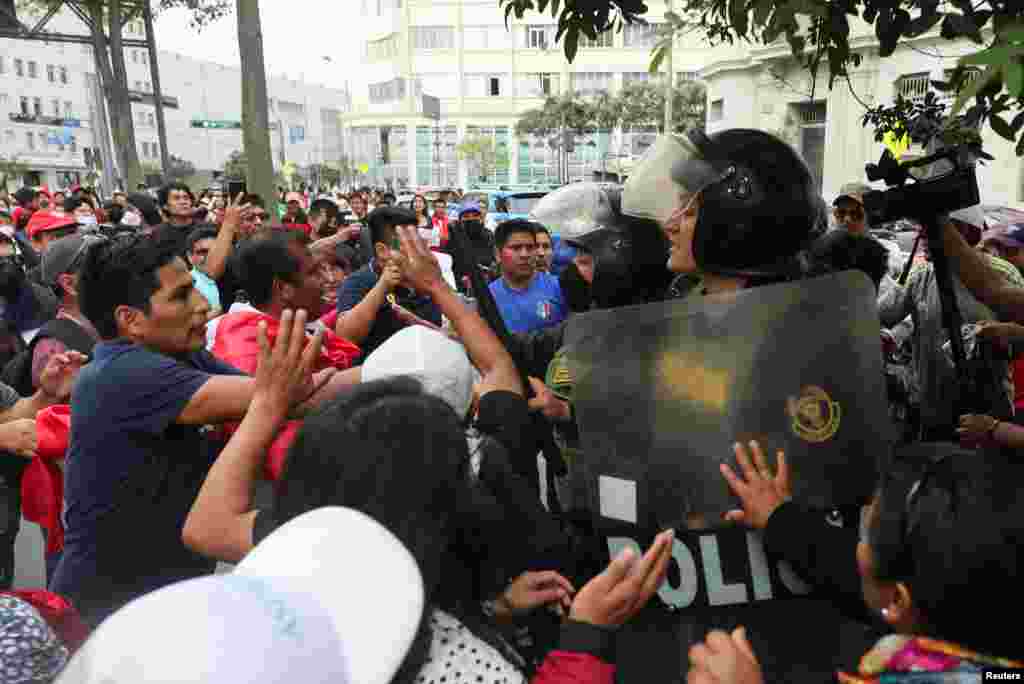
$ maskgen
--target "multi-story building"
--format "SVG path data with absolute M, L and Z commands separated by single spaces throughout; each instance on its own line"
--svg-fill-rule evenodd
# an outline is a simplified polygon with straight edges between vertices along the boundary
M 861 121 L 866 107 L 892 103 L 898 94 L 911 99 L 923 99 L 933 80 L 945 80 L 956 65 L 957 57 L 980 49 L 969 42 L 953 43 L 938 36 L 938 30 L 915 39 L 902 41 L 894 54 L 880 59 L 873 27 L 853 20 L 850 44 L 864 57 L 860 66 L 851 70 L 849 82 L 839 78 L 829 91 L 826 63 L 816 81 L 791 58 L 788 44 L 783 40 L 768 46 L 739 43 L 708 49 L 700 74 L 708 90 L 708 132 L 737 127 L 753 127 L 778 133 L 801 152 L 814 173 L 825 198 L 833 198 L 844 183 L 865 179 L 864 164 L 877 161 L 883 149 L 874 139 L 873 129 L 864 127 Z M 997 159 L 978 168 L 982 203 L 1013 206 L 1024 204 L 1024 164 L 1015 154 L 1013 144 L 997 136 L 986 126 L 982 133 L 985 149 Z
M 354 163 L 368 167 L 363 181 L 396 185 L 468 185 L 480 177 L 471 160 L 459 160 L 455 148 L 461 140 L 483 136 L 493 138 L 496 153 L 490 183 L 557 183 L 559 177 L 579 180 L 608 166 L 609 160 L 637 153 L 652 136 L 653 130 L 599 131 L 578 143 L 568 159 L 568 174 L 559 174 L 559 151 L 542 139 L 516 139 L 513 126 L 522 112 L 540 106 L 546 96 L 571 92 L 585 96 L 619 88 L 633 80 L 647 80 L 651 53 L 665 10 L 664 2 L 649 1 L 648 26 L 632 25 L 623 31 L 600 34 L 595 41 L 583 40 L 573 64 L 567 63 L 560 44 L 555 45 L 556 25 L 550 14 L 533 14 L 505 25 L 505 16 L 495 0 L 405 0 L 361 0 L 362 21 L 359 33 L 365 39 L 362 72 L 370 87 L 354 94 L 353 110 L 344 120 L 347 148 Z M 679 42 L 673 55 L 676 80 L 694 79 L 703 65 L 703 46 Z M 440 99 L 440 121 L 425 119 L 422 110 L 422 94 Z
M 0 158 L 15 158 L 29 168 L 23 182 L 62 188 L 85 179 L 88 164 L 103 146 L 103 136 L 108 129 L 100 119 L 102 108 L 91 46 L 4 39 L 0 39 Z M 198 171 L 220 170 L 232 153 L 243 149 L 241 126 L 241 70 L 168 52 L 157 53 L 170 155 L 192 162 Z M 312 164 L 342 160 L 341 115 L 348 109 L 348 93 L 283 77 L 268 77 L 271 145 L 276 168 L 289 161 L 301 170 Z M 126 78 L 132 104 L 132 114 L 139 160 L 146 166 L 159 166 L 161 156 L 157 130 L 149 50 L 125 47 Z M 63 12 L 52 19 L 49 28 L 66 33 L 83 34 L 85 29 L 78 19 Z M 125 37 L 144 40 L 145 34 L 141 20 L 125 26 Z
M 66 186 L 80 179 L 86 170 L 86 150 L 93 148 L 95 112 L 89 86 L 93 60 L 90 46 L 0 39 L 0 159 L 16 159 L 29 169 L 25 181 L 36 185 L 47 184 L 56 187 Z

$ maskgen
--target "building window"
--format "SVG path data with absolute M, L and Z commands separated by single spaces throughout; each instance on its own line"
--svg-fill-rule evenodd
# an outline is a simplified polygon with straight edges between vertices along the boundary
M 33 61 L 28 61 L 28 76 L 31 78 L 38 78 L 38 66 L 37 62 Z
M 421 95 L 429 95 L 440 98 L 451 98 L 458 97 L 459 92 L 457 76 L 452 73 L 427 73 L 415 75 L 415 93 Z
M 48 145 L 48 140 L 46 132 L 39 132 L 38 134 L 39 142 L 39 146 L 45 149 Z
M 573 91 L 578 94 L 583 95 L 595 95 L 601 92 L 610 90 L 612 83 L 612 73 L 608 72 L 582 72 L 573 74 Z
M 147 93 L 151 92 L 151 85 L 149 81 L 144 81 L 143 86 L 144 84 L 144 88 L 143 92 Z
M 528 26 L 526 29 L 526 48 L 531 49 L 536 49 L 547 50 L 553 42 L 554 30 L 554 26 Z
M 33 132 L 27 132 L 26 135 L 27 148 L 30 150 L 35 150 L 35 136 Z
M 70 138 L 70 152 L 73 154 L 77 153 L 77 144 L 76 137 L 72 135 Z
M 131 54 L 132 62 L 134 63 L 138 63 L 138 51 L 132 49 Z
M 134 84 L 134 89 L 139 92 L 141 92 L 142 88 L 142 82 L 140 81 L 135 81 Z
M 73 109 L 73 105 L 71 101 L 64 101 L 63 106 L 64 104 L 64 114 L 65 118 L 71 117 Z
M 144 65 L 148 65 L 148 56 L 146 52 L 144 51 L 140 51 L 140 63 Z
M 142 142 L 141 147 L 142 145 L 142 149 L 143 157 L 149 157 L 149 143 L 147 142 Z
M 60 84 L 68 84 L 68 73 L 67 68 L 62 66 L 59 70 L 60 76 Z
M 56 83 L 56 73 L 54 65 L 47 65 L 46 69 L 47 71 L 47 78 L 50 83 Z
M 61 134 L 50 131 L 50 139 L 56 142 L 57 147 L 58 151 L 63 152 L 65 149 L 63 136 Z
M 148 113 L 146 119 L 147 117 L 147 125 L 151 127 L 155 126 L 154 114 L 152 113 Z
M 923 100 L 930 87 L 930 74 L 926 72 L 902 76 L 897 82 L 897 93 L 907 99 L 912 100 Z
M 425 27 L 412 27 L 412 32 L 413 48 L 417 50 L 450 49 L 454 49 L 454 28 L 443 26 L 427 26 Z
M 4 74 L 6 71 L 6 59 L 4 56 L 0 56 L 0 74 Z
M 16 58 L 14 60 L 14 70 L 17 77 L 24 77 L 24 63 L 22 59 Z
M 724 118 L 724 99 L 720 98 L 712 101 L 708 115 L 708 119 L 713 122 L 720 121 Z
M 39 117 L 43 115 L 42 99 L 39 97 L 34 97 L 33 100 L 33 111 L 35 116 Z
M 464 94 L 468 97 L 493 97 L 511 94 L 508 87 L 508 74 L 465 74 L 464 81 Z
M 664 24 L 658 23 L 653 23 L 645 25 L 638 24 L 626 25 L 624 33 L 624 43 L 625 47 L 639 48 L 653 48 L 658 40 L 658 35 Z
M 556 73 L 535 73 L 520 76 L 520 84 L 518 95 L 522 97 L 544 97 L 556 95 L 560 93 L 560 75 Z
M 60 118 L 61 116 L 61 103 L 59 99 L 52 99 L 53 112 L 55 117 Z
M 9 97 L 7 93 L 0 93 L 0 105 L 7 105 L 9 102 Z
M 682 72 L 677 72 L 676 77 L 676 81 L 677 85 L 684 83 L 696 82 L 699 78 L 698 72 L 692 71 L 686 71 Z
M 29 116 L 31 114 L 29 98 L 25 96 L 20 96 L 20 104 L 21 114 L 25 116 Z
M 580 34 L 579 47 L 582 49 L 588 49 L 609 48 L 613 47 L 613 43 L 614 31 L 608 30 L 596 35 L 595 39 L 591 40 L 584 35 Z

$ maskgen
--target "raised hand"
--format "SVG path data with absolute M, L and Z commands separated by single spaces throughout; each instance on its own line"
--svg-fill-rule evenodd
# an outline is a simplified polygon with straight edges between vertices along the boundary
M 416 291 L 426 293 L 445 285 L 440 266 L 434 254 L 429 248 L 415 227 L 401 226 L 397 228 L 401 244 L 401 254 L 399 259 L 406 282 Z
M 772 474 L 759 444 L 751 440 L 750 445 L 753 456 L 754 463 L 752 464 L 745 447 L 739 443 L 734 444 L 733 449 L 744 476 L 738 476 L 728 464 L 721 464 L 720 471 L 727 481 L 731 490 L 740 500 L 743 509 L 730 511 L 726 515 L 727 520 L 743 524 L 755 529 L 764 529 L 772 513 L 792 496 L 789 478 L 789 471 L 784 452 L 780 449 L 777 453 L 778 466 L 777 473 Z
M 254 395 L 254 402 L 258 400 L 265 403 L 282 417 L 287 414 L 291 407 L 306 400 L 316 389 L 312 369 L 320 354 L 323 332 L 319 331 L 308 342 L 305 327 L 307 315 L 305 309 L 294 313 L 290 310 L 285 310 L 282 315 L 277 336 L 272 349 L 268 340 L 266 323 L 261 322 L 258 329 L 258 339 L 260 350 L 260 359 L 255 378 L 256 387 Z
M 669 530 L 658 535 L 650 548 L 639 560 L 632 549 L 626 549 L 616 557 L 602 573 L 595 577 L 580 590 L 572 604 L 570 614 L 571 619 L 600 626 L 617 627 L 625 623 L 644 607 L 664 580 L 671 554 L 675 531 Z
M 705 641 L 692 647 L 689 652 L 691 666 L 687 679 L 688 684 L 763 684 L 763 675 L 758 661 L 748 641 L 744 627 L 739 627 L 730 634 L 720 631 L 714 631 L 709 634 Z
M 85 355 L 75 351 L 67 351 L 50 357 L 40 376 L 40 390 L 50 403 L 68 403 L 74 382 L 81 368 L 89 360 Z

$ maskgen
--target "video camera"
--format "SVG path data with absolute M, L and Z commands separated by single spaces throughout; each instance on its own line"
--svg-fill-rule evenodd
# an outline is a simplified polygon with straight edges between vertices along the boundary
M 888 190 L 866 192 L 863 198 L 869 225 L 877 226 L 904 218 L 922 218 L 922 215 L 936 216 L 979 204 L 980 196 L 975 169 L 977 152 L 966 145 L 946 148 L 926 157 L 901 163 L 886 149 L 878 164 L 866 164 L 866 174 L 870 181 L 885 181 Z M 913 169 L 926 169 L 922 177 L 912 174 Z

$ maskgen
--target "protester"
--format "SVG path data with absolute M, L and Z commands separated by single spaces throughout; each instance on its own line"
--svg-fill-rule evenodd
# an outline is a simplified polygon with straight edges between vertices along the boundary
M 1004 229 L 994 229 L 986 232 L 982 237 L 982 246 L 992 250 L 992 255 L 998 257 L 1012 264 L 1019 270 L 1024 266 L 1024 224 L 1012 224 Z
M 22 349 L 22 342 L 28 343 L 44 323 L 54 317 L 57 311 L 57 299 L 49 289 L 31 280 L 26 270 L 25 254 L 13 238 L 0 233 L 0 305 L 3 311 L 0 315 L 8 333 L 14 334 L 14 339 L 7 342 L 0 342 L 0 363 L 6 364 L 14 354 Z M 54 219 L 43 216 L 37 222 L 37 226 L 46 226 L 55 220 L 59 222 L 67 219 Z
M 218 228 L 208 225 L 195 228 L 190 234 L 187 241 L 187 250 L 188 260 L 192 267 L 191 272 L 196 289 L 200 292 L 207 301 L 210 307 L 208 317 L 212 319 L 223 313 L 220 303 L 219 293 L 216 280 L 211 276 L 208 269 L 211 251 L 215 248 L 218 236 Z
M 99 224 L 96 213 L 96 209 L 86 195 L 77 195 L 69 198 L 63 203 L 62 209 L 64 213 L 72 215 L 76 220 L 79 226 L 86 228 L 94 228 Z
M 333 235 L 338 229 L 338 207 L 331 199 L 318 199 L 311 204 L 308 214 L 308 222 L 311 229 L 308 235 L 313 241 Z
M 433 230 L 429 246 L 434 251 L 445 252 L 449 241 L 449 219 L 447 211 L 447 203 L 443 196 L 433 202 L 434 213 L 431 217 Z
M 496 257 L 495 250 L 496 246 L 493 234 L 485 228 L 481 215 L 480 205 L 474 202 L 468 202 L 459 209 L 459 226 L 466 236 L 470 251 L 470 256 L 486 275 L 488 280 L 492 280 L 496 275 L 494 266 Z M 456 258 L 454 264 L 454 274 L 458 283 L 462 284 L 469 274 L 465 272 L 460 260 Z M 448 252 L 455 258 L 452 244 L 450 242 Z
M 152 197 L 144 193 L 133 193 L 127 196 L 128 204 L 125 219 L 121 222 L 131 227 L 138 227 L 145 233 L 152 233 L 163 221 L 160 211 Z
M 77 383 L 71 404 L 72 436 L 65 466 L 65 551 L 52 581 L 53 590 L 72 599 L 88 624 L 96 624 L 130 599 L 170 583 L 212 571 L 214 565 L 188 551 L 179 539 L 184 518 L 212 461 L 212 445 L 203 438 L 202 426 L 242 419 L 253 396 L 253 380 L 203 351 L 208 303 L 196 290 L 176 240 L 128 236 L 95 245 L 87 251 L 79 278 L 82 309 L 103 339 L 94 351 L 94 359 Z M 301 401 L 311 398 L 317 388 L 309 378 Z
M 942 348 L 949 341 L 942 316 L 939 288 L 931 263 L 911 271 L 906 286 L 894 286 L 879 300 L 879 313 L 883 327 L 892 328 L 909 316 L 913 319 L 913 329 L 910 341 L 913 353 L 915 395 L 911 398 L 920 410 L 920 436 L 923 441 L 954 441 L 960 401 L 968 397 L 960 397 L 956 372 Z M 996 319 L 996 314 L 973 296 L 955 277 L 953 285 L 963 324 Z M 1024 291 L 1024 277 L 1011 265 L 998 258 L 974 252 L 997 268 L 1009 284 Z M 1006 361 L 993 361 L 991 382 L 1006 386 L 1004 402 L 1008 410 L 1013 398 L 1009 391 L 1009 370 Z M 961 231 L 979 233 L 983 219 L 977 211 L 977 217 L 962 215 L 966 220 L 950 219 Z M 922 249 L 927 250 L 927 238 L 921 236 Z
M 41 210 L 33 214 L 26 229 L 27 236 L 37 254 L 42 255 L 51 242 L 76 233 L 79 229 L 79 217 L 69 213 L 44 211 Z M 92 216 L 91 209 L 87 203 L 81 202 L 81 206 L 85 206 Z M 71 203 L 79 202 L 73 199 L 67 201 Z
M 898 633 L 881 639 L 861 661 L 859 672 L 838 675 L 842 684 L 864 684 L 881 681 L 908 682 L 941 672 L 945 678 L 970 678 L 983 668 L 1024 668 L 1014 639 L 991 622 L 987 606 L 999 603 L 1013 592 L 1022 560 L 1020 504 L 1014 486 L 1006 481 L 1016 479 L 1015 467 L 990 462 L 946 445 L 921 445 L 903 462 L 895 464 L 882 478 L 873 501 L 865 510 L 856 551 L 856 563 L 867 608 Z M 730 634 L 715 632 L 690 650 L 690 684 L 759 684 L 764 681 L 758 658 L 765 655 L 762 649 L 752 649 L 742 628 Z
M 158 205 L 163 214 L 166 224 L 179 231 L 187 231 L 193 224 L 195 220 L 194 205 L 194 198 L 188 186 L 179 182 L 173 182 L 161 187 L 158 192 Z
M 347 244 L 341 243 L 333 246 L 315 247 L 310 247 L 321 268 L 322 290 L 321 300 L 325 309 L 329 312 L 336 312 L 337 294 L 343 282 L 353 271 L 353 263 L 355 259 L 355 250 Z
M 495 234 L 496 257 L 501 267 L 501 278 L 491 283 L 489 287 L 508 329 L 515 333 L 526 333 L 553 326 L 564 320 L 567 314 L 567 308 L 558 280 L 545 271 L 539 272 L 535 269 L 537 245 L 536 239 L 537 225 L 526 220 L 514 219 L 499 224 Z
M 406 325 L 421 324 L 441 326 L 441 314 L 430 298 L 412 290 L 406 285 L 399 265 L 398 230 L 400 226 L 415 226 L 415 217 L 410 211 L 398 208 L 384 207 L 373 212 L 368 219 L 370 235 L 375 257 L 364 267 L 354 273 L 345 280 L 337 295 L 338 318 L 335 330 L 338 336 L 350 340 L 361 347 L 365 358 L 393 334 Z M 394 295 L 394 302 L 389 301 L 389 295 Z
M 26 466 L 36 450 L 36 414 L 54 404 L 66 403 L 85 357 L 77 352 L 67 352 L 52 356 L 40 375 L 39 388 L 27 397 L 22 397 L 10 386 L 0 383 L 0 488 L 4 503 L 0 513 L 2 524 L 0 531 L 0 589 L 10 589 L 14 578 L 15 562 L 14 553 L 15 541 L 20 528 L 21 510 L 21 480 Z
M 535 268 L 538 273 L 551 273 L 553 264 L 554 252 L 552 237 L 549 230 L 538 222 L 535 235 L 537 247 L 536 262 Z
M 0 595 L 0 643 L 4 643 L 3 668 L 3 680 L 10 684 L 50 684 L 61 672 L 69 659 L 69 649 L 62 642 L 52 627 L 43 619 L 38 610 L 25 600 L 13 595 Z

